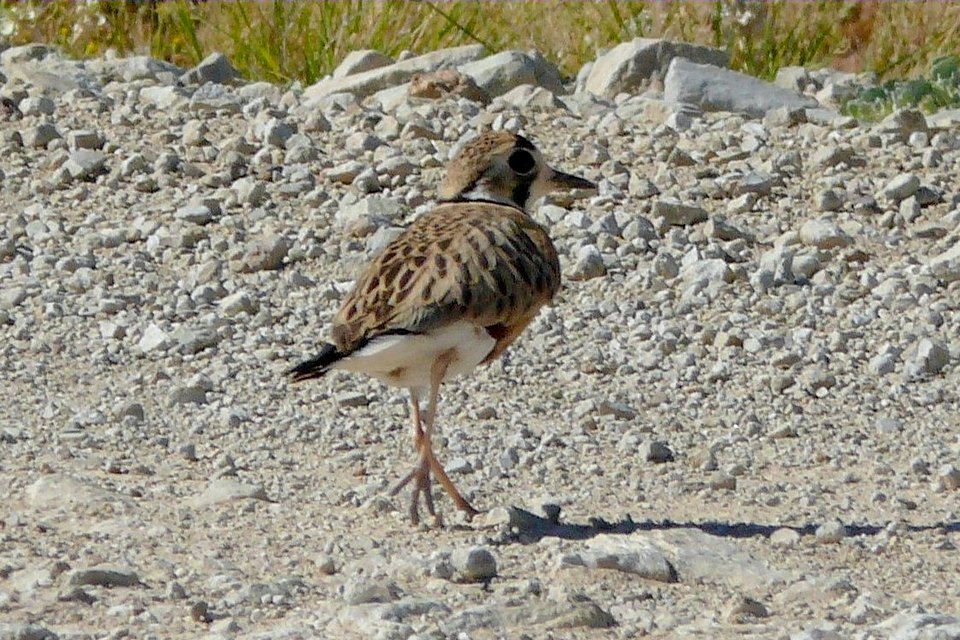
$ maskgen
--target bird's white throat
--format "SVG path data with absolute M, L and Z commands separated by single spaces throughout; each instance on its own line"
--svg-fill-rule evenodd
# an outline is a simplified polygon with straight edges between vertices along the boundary
M 498 194 L 493 193 L 482 185 L 479 185 L 472 190 L 461 193 L 458 197 L 459 200 L 471 200 L 493 202 L 509 206 L 523 208 L 519 204 L 515 202 L 508 197 Z

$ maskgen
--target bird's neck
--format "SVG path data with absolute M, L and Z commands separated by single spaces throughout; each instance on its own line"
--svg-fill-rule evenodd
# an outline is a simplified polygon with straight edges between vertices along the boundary
M 484 182 L 478 182 L 469 189 L 458 194 L 452 201 L 463 202 L 486 202 L 499 204 L 519 209 L 526 212 L 525 203 L 519 203 L 508 195 L 502 193 L 492 189 Z

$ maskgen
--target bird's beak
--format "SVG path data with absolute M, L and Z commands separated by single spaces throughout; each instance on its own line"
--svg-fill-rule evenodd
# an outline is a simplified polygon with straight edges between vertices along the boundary
M 551 169 L 552 173 L 548 178 L 547 182 L 550 188 L 556 190 L 570 190 L 575 189 L 596 190 L 598 186 L 594 183 L 578 176 Z

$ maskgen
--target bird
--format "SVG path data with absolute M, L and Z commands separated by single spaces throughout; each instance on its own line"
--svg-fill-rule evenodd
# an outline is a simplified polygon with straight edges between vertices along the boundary
M 551 168 L 533 143 L 522 135 L 502 130 L 485 131 L 464 144 L 448 164 L 437 194 L 438 204 L 415 220 L 373 259 L 345 297 L 333 321 L 329 343 L 322 344 L 318 354 L 286 371 L 293 383 L 320 378 L 333 369 L 368 375 L 390 386 L 409 389 L 417 463 L 389 492 L 395 495 L 412 482 L 409 516 L 414 526 L 420 523 L 419 498 L 434 521 L 443 525 L 432 496 L 432 475 L 468 520 L 480 513 L 462 496 L 433 452 L 432 438 L 441 384 L 497 359 L 559 291 L 561 274 L 558 253 L 545 228 L 532 218 L 528 208 L 542 196 L 556 190 L 596 190 L 594 182 Z M 420 411 L 422 398 L 428 399 L 425 414 Z

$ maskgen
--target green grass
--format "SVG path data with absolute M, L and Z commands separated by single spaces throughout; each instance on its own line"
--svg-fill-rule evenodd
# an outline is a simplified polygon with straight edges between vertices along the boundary
M 859 95 L 845 104 L 842 110 L 847 114 L 867 120 L 879 120 L 898 108 L 919 108 L 930 113 L 945 108 L 960 108 L 960 55 L 949 55 L 939 57 L 933 61 L 926 76 L 903 81 L 889 80 L 876 87 L 861 91 Z
M 368 47 L 395 56 L 405 50 L 421 52 L 470 43 L 481 43 L 491 50 L 537 48 L 570 76 L 601 49 L 635 37 L 664 37 L 722 47 L 730 53 L 732 67 L 768 79 L 783 65 L 832 66 L 849 71 L 875 71 L 881 79 L 924 74 L 939 55 L 960 53 L 960 2 L 770 2 L 719 0 L 712 2 L 583 2 L 528 1 L 510 2 L 341 1 L 333 2 L 87 2 L 2 0 L 0 6 L 3 33 L 10 44 L 39 41 L 57 45 L 74 57 L 96 56 L 111 48 L 122 54 L 146 53 L 187 67 L 214 51 L 223 51 L 246 77 L 281 83 L 299 81 L 308 85 L 331 71 L 349 51 Z

